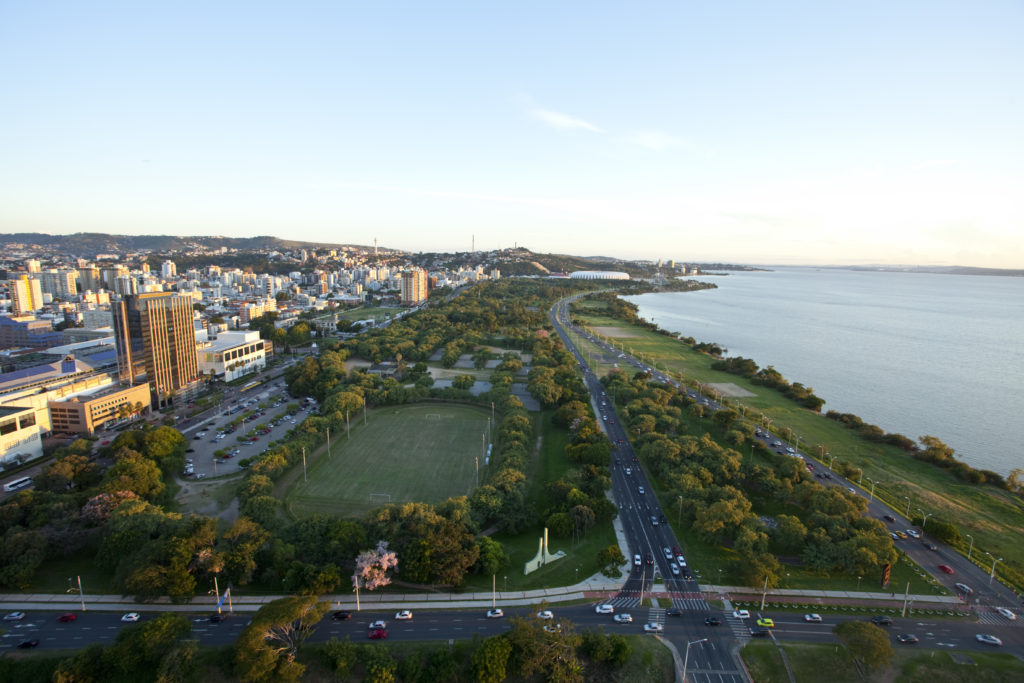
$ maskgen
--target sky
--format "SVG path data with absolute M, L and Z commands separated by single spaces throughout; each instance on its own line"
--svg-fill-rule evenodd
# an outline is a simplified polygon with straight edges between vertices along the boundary
M 1024 268 L 1024 1 L 999 1 L 642 2 L 344 2 L 75 2 L 8 0 L 0 3 L 0 232 L 255 236 L 383 246 L 414 251 L 462 251 L 524 246 L 538 252 L 761 264 L 908 264 Z

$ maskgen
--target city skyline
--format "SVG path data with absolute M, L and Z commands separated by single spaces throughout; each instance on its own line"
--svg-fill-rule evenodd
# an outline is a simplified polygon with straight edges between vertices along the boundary
M 0 232 L 271 236 L 329 243 L 371 243 L 411 251 L 469 251 L 523 246 L 538 252 L 761 264 L 912 264 L 1020 268 L 1024 261 L 1024 208 L 1016 197 L 1024 183 L 1024 102 L 1014 85 L 1024 52 L 1014 29 L 1024 17 L 1020 4 L 999 1 L 979 6 L 933 3 L 823 5 L 741 3 L 727 8 L 671 4 L 478 7 L 467 4 L 374 8 L 315 2 L 293 6 L 248 5 L 245 12 L 187 2 L 164 8 L 62 3 L 63 12 L 27 5 L 6 10 L 0 58 L 7 66 L 9 105 L 0 116 Z

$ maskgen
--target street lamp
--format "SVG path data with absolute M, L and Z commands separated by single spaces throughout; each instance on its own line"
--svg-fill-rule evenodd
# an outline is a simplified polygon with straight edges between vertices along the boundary
M 997 563 L 1003 560 L 1003 558 L 996 558 L 990 553 L 986 551 L 986 555 L 993 557 L 993 561 L 991 570 L 990 575 L 990 579 L 989 584 L 991 585 L 992 581 L 994 577 L 994 573 L 995 567 Z
M 968 560 L 972 559 L 971 558 L 971 554 L 973 549 L 973 536 L 969 534 L 964 534 L 970 539 L 970 543 L 968 555 Z
M 797 434 L 795 444 L 795 451 L 798 456 L 799 454 L 799 444 L 800 438 Z
M 858 576 L 857 592 L 858 590 L 859 592 L 860 581 L 861 583 L 862 576 Z
M 683 495 L 677 496 L 678 500 L 678 512 L 677 527 L 681 527 L 681 510 L 683 499 Z
M 924 531 L 926 522 L 928 517 L 933 516 L 934 513 L 925 514 L 921 508 L 914 508 L 921 513 L 923 518 L 922 525 L 922 531 Z
M 871 479 L 872 478 L 868 478 L 868 481 L 871 482 L 870 501 L 873 501 L 873 496 L 875 485 L 877 482 L 876 481 Z
M 704 638 L 696 641 L 689 642 L 688 641 L 684 658 L 684 666 L 682 674 L 682 679 L 683 683 L 685 683 L 688 666 L 688 657 L 690 646 L 696 644 L 707 642 L 708 638 Z
M 904 496 L 904 498 L 907 502 L 907 504 L 906 511 L 904 516 L 909 520 L 910 501 L 909 497 Z
M 829 454 L 829 468 L 831 471 L 833 463 L 833 462 L 835 458 L 835 455 Z

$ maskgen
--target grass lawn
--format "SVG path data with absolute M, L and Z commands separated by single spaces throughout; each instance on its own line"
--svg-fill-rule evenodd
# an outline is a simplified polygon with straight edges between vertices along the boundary
M 72 584 L 77 590 L 77 581 L 70 585 L 67 578 L 81 577 L 84 594 L 105 593 L 115 593 L 111 580 L 112 576 L 110 570 L 98 568 L 91 557 L 74 556 L 70 558 L 58 558 L 45 561 L 38 568 L 32 578 L 30 592 L 51 593 L 65 593 Z M 70 601 L 78 598 L 77 591 L 73 594 L 67 594 Z
M 387 503 L 418 502 L 438 503 L 450 497 L 470 494 L 476 482 L 475 459 L 480 458 L 481 479 L 485 478 L 486 470 L 482 455 L 482 436 L 486 431 L 489 411 L 482 408 L 449 404 L 419 404 L 378 409 L 370 413 L 367 425 L 354 430 L 349 441 L 343 433 L 333 438 L 330 458 L 320 449 L 316 460 L 309 465 L 305 482 L 299 469 L 294 485 L 286 492 L 285 501 L 293 515 L 300 518 L 316 512 L 339 516 L 357 516 Z
M 372 319 L 376 321 L 384 320 L 387 315 L 393 316 L 407 309 L 403 308 L 363 306 L 361 307 L 338 312 L 339 319 L 352 321 L 367 320 Z
M 752 384 L 747 378 L 711 369 L 713 359 L 694 350 L 672 337 L 628 325 L 616 319 L 594 313 L 595 302 L 581 302 L 574 306 L 574 316 L 592 329 L 598 327 L 615 328 L 617 336 L 607 338 L 648 363 L 690 383 L 731 383 L 755 395 L 739 399 L 730 398 L 725 401 L 746 414 L 770 419 L 773 432 L 799 437 L 801 449 L 828 463 L 827 453 L 833 456 L 838 466 L 843 463 L 862 469 L 865 486 L 869 479 L 875 481 L 875 497 L 884 500 L 900 514 L 920 508 L 939 520 L 957 525 L 962 534 L 971 534 L 974 539 L 974 556 L 984 558 L 987 551 L 1004 558 L 1006 563 L 1024 569 L 1024 545 L 1014 541 L 1024 536 L 1024 500 L 996 488 L 969 485 L 954 478 L 949 472 L 906 456 L 901 449 L 867 441 L 850 429 L 799 406 L 772 389 Z M 595 363 L 594 372 L 607 373 L 611 365 Z M 800 381 L 805 378 L 791 377 L 789 381 Z M 754 359 L 767 364 L 771 359 Z M 960 550 L 966 554 L 966 541 Z
M 789 683 L 789 678 L 777 646 L 769 640 L 751 640 L 742 649 L 740 653 L 753 681 L 760 683 Z
M 991 652 L 964 652 L 956 654 L 969 659 L 971 663 L 960 663 L 955 661 L 948 651 L 935 651 L 915 652 L 906 650 L 898 653 L 897 665 L 899 672 L 895 680 L 901 683 L 996 683 L 1015 680 L 1024 680 L 1024 663 L 1013 655 Z
M 827 680 L 831 683 L 850 683 L 863 680 L 853 662 L 847 650 L 839 644 L 786 644 L 782 646 L 785 652 L 795 679 L 799 681 L 816 681 L 823 680 L 823 673 L 828 671 Z

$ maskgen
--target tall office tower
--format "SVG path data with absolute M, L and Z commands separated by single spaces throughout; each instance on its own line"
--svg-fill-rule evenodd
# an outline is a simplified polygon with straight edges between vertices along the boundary
M 25 262 L 27 273 L 39 273 L 41 270 L 41 266 L 40 261 L 34 259 L 29 259 Z
M 401 277 L 401 297 L 402 303 L 414 305 L 420 303 L 426 299 L 428 295 L 426 272 L 420 269 L 415 269 L 402 272 Z
M 172 279 L 177 277 L 177 272 L 176 265 L 173 261 L 167 260 L 162 263 L 161 270 L 162 279 L 167 280 Z
M 27 275 L 21 275 L 9 281 L 10 294 L 12 301 L 12 312 L 15 316 L 33 312 L 43 307 L 42 293 L 39 280 L 31 278 Z
M 119 374 L 122 383 L 134 384 L 145 380 L 149 385 L 154 405 L 166 405 L 167 399 L 192 388 L 199 378 L 198 361 L 192 303 L 193 297 L 161 292 L 127 296 L 112 305 Z

